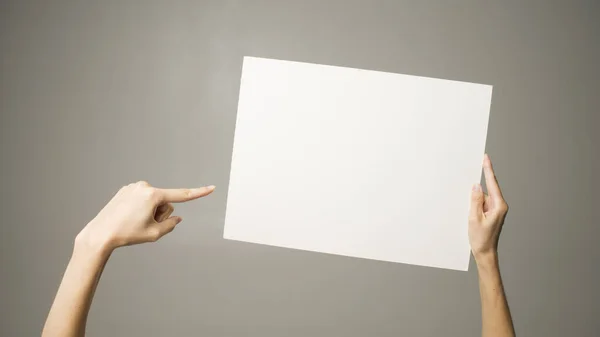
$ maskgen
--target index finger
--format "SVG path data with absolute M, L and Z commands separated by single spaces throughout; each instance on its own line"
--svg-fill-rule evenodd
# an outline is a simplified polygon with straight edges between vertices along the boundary
M 206 187 L 187 189 L 189 188 L 175 189 L 156 189 L 157 193 L 159 196 L 162 202 L 170 202 L 174 203 L 185 202 L 200 198 L 205 196 L 213 192 L 216 187 L 212 185 Z
M 486 184 L 488 195 L 498 198 L 502 198 L 502 194 L 497 180 L 494 172 L 490 157 L 485 153 L 483 167 Z

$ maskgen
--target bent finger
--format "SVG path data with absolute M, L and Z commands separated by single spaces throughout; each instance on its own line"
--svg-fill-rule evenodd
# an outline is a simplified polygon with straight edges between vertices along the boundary
M 176 226 L 182 221 L 182 218 L 178 216 L 172 216 L 163 221 L 158 223 L 157 226 L 158 228 L 159 238 L 173 231 Z
M 155 213 L 155 219 L 157 222 L 161 222 L 168 218 L 172 213 L 174 209 L 173 205 L 170 203 L 167 203 L 160 205 L 157 209 Z

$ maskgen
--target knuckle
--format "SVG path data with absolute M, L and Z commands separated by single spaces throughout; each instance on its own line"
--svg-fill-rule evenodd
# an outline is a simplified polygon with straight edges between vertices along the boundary
M 162 235 L 159 229 L 155 228 L 154 228 L 149 231 L 149 239 L 151 242 L 155 242 L 159 240 L 160 239 Z
M 139 181 L 135 184 L 139 186 L 145 186 L 143 187 L 150 186 L 150 184 L 146 181 L 142 180 Z
M 149 199 L 153 199 L 157 198 L 157 194 L 158 194 L 156 189 L 152 188 L 148 188 L 144 189 L 144 195 Z
M 507 203 L 503 201 L 499 203 L 499 207 L 498 208 L 501 213 L 507 213 L 509 209 L 509 207 Z

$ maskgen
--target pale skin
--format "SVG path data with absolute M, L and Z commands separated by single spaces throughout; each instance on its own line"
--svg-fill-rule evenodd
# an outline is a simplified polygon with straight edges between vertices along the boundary
M 503 196 L 494 172 L 489 156 L 485 154 L 483 168 L 488 194 L 484 194 L 480 184 L 473 185 L 471 196 L 471 206 L 469 218 L 469 238 L 472 251 L 478 269 L 482 316 L 482 337 L 514 337 L 515 333 L 513 323 L 504 290 L 498 263 L 498 241 L 506 215 L 508 211 L 508 206 Z
M 212 193 L 214 186 L 191 189 L 161 189 L 152 187 L 146 182 L 140 182 L 122 187 L 103 209 L 98 214 L 76 237 L 73 252 L 43 329 L 42 337 L 84 337 L 87 318 L 94 294 L 104 267 L 113 251 L 120 247 L 156 241 L 173 230 L 182 219 L 177 216 L 171 216 L 174 209 L 173 203 L 185 202 L 200 198 Z
M 104 268 L 113 251 L 120 247 L 156 241 L 173 230 L 182 221 L 180 217 L 171 215 L 174 210 L 173 204 L 195 200 L 213 192 L 214 186 L 190 189 L 162 189 L 153 187 L 145 181 L 122 187 L 107 205 L 83 229 L 76 237 L 71 258 L 59 287 L 42 332 L 42 337 L 81 337 L 85 335 L 86 321 L 96 288 Z M 488 156 L 486 155 L 483 166 L 489 195 L 483 193 L 479 184 L 473 185 L 469 221 L 469 236 L 473 254 L 478 267 L 482 312 L 482 337 L 499 337 L 514 336 L 514 330 L 499 271 L 497 249 L 499 236 L 508 208 L 503 198 L 497 182 Z

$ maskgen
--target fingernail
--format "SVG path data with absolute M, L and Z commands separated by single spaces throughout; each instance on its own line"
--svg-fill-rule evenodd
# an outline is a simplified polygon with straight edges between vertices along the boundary
M 474 184 L 472 188 L 472 190 L 476 192 L 480 192 L 482 189 L 480 184 Z
M 215 189 L 217 187 L 214 185 L 209 185 L 211 186 L 207 186 L 206 188 L 211 191 Z
M 179 224 L 182 220 L 182 218 L 181 217 L 177 217 L 176 220 L 176 224 Z

